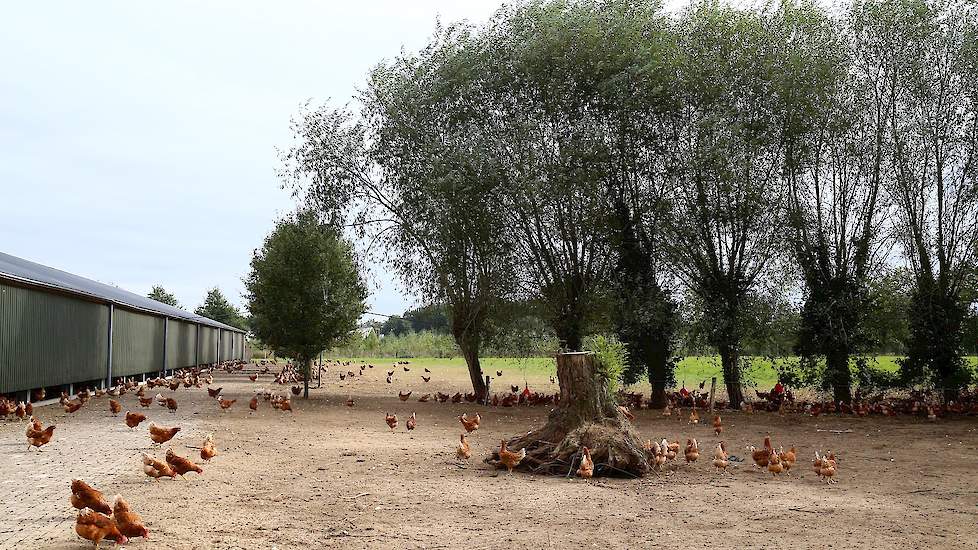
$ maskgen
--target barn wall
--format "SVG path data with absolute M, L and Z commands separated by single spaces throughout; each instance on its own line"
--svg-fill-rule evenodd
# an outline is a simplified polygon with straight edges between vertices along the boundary
M 112 378 L 159 372 L 163 367 L 164 321 L 162 317 L 128 311 L 115 307 L 113 322 Z
M 0 282 L 0 394 L 105 378 L 108 358 L 108 332 L 109 306 L 76 299 L 67 296 L 14 286 Z
M 103 380 L 108 376 L 110 306 L 105 303 L 74 295 L 0 279 L 0 394 Z M 165 347 L 165 369 L 175 369 L 193 366 L 199 352 L 199 364 L 216 363 L 219 351 L 222 360 L 244 358 L 246 353 L 243 334 L 201 325 L 198 340 L 198 323 L 173 319 L 165 320 L 163 315 L 126 309 L 116 306 L 112 314 L 112 338 L 111 373 L 113 378 L 159 372 L 163 368 Z
M 170 319 L 167 328 L 167 369 L 171 370 L 193 366 L 195 359 L 196 333 L 197 324 Z
M 231 354 L 234 347 L 234 339 L 235 333 L 225 330 L 221 330 L 221 344 L 220 361 L 226 361 L 236 358 Z
M 204 326 L 200 326 L 200 337 L 199 358 L 198 360 L 200 364 L 207 364 L 217 362 L 217 349 L 218 329 Z

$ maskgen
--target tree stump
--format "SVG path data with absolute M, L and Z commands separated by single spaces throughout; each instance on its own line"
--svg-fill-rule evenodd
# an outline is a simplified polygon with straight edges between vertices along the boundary
M 588 352 L 557 354 L 557 372 L 560 390 L 559 402 L 549 415 L 547 423 L 540 429 L 508 440 L 508 450 L 515 451 L 525 448 L 528 453 L 517 469 L 541 473 L 566 475 L 577 470 L 582 447 L 588 447 L 595 465 L 595 475 L 618 476 L 641 476 L 651 471 L 650 458 L 610 391 L 608 381 L 598 370 L 594 355 Z M 485 460 L 490 464 L 498 464 L 498 452 L 494 453 Z

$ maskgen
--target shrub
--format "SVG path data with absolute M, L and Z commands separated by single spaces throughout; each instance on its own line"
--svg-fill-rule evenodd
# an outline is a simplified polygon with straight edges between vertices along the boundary
M 599 335 L 586 336 L 582 346 L 585 350 L 594 353 L 599 374 L 606 379 L 608 388 L 612 393 L 616 392 L 628 362 L 628 353 L 626 345 L 614 336 Z

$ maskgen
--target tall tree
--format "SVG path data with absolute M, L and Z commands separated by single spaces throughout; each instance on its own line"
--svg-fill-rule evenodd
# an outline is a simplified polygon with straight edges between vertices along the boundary
M 785 145 L 784 166 L 790 244 L 806 287 L 797 351 L 806 358 L 825 357 L 825 384 L 833 389 L 835 401 L 851 401 L 850 355 L 867 351 L 872 343 L 865 323 L 871 306 L 870 281 L 881 263 L 882 226 L 889 214 L 881 196 L 884 129 L 879 120 L 886 107 L 876 104 L 871 83 L 852 69 L 852 50 L 834 20 L 815 5 L 783 3 L 776 16 L 784 65 L 777 81 L 776 96 L 781 106 L 781 134 Z
M 339 215 L 352 206 L 357 212 L 343 216 L 366 237 L 383 246 L 382 256 L 408 287 L 430 301 L 441 301 L 448 306 L 451 332 L 465 358 L 475 394 L 484 395 L 486 390 L 479 359 L 485 329 L 497 303 L 508 293 L 511 269 L 500 215 L 491 209 L 490 195 L 499 184 L 499 168 L 482 151 L 485 147 L 481 121 L 487 111 L 478 90 L 483 76 L 492 70 L 484 63 L 483 48 L 464 25 L 439 30 L 432 42 L 418 54 L 405 54 L 373 70 L 363 100 L 362 120 L 355 122 L 350 114 L 325 108 L 308 114 L 295 126 L 301 144 L 285 155 L 298 181 L 311 177 L 311 199 L 324 210 Z
M 175 296 L 167 291 L 160 285 L 154 285 L 148 295 L 149 298 L 165 304 L 180 308 L 179 302 Z
M 886 145 L 890 152 L 886 188 L 898 212 L 893 228 L 912 270 L 910 329 L 907 356 L 902 365 L 906 379 L 927 380 L 943 390 L 944 399 L 956 399 L 959 390 L 969 382 L 970 374 L 962 357 L 962 326 L 968 310 L 962 293 L 978 259 L 978 59 L 976 43 L 978 24 L 978 8 L 974 3 L 951 0 L 902 0 L 893 2 L 856 0 L 850 11 L 851 24 L 859 49 L 861 68 L 887 96 Z
M 251 270 L 245 281 L 254 334 L 278 353 L 294 358 L 304 368 L 304 397 L 308 398 L 308 390 L 312 361 L 321 351 L 331 348 L 357 329 L 357 321 L 364 312 L 367 290 L 351 244 L 345 241 L 337 228 L 321 222 L 314 211 L 300 211 L 277 222 L 274 230 L 265 240 L 262 248 L 256 251 L 251 263 Z
M 215 287 L 208 291 L 203 303 L 195 309 L 195 313 L 211 319 L 237 328 L 244 329 L 248 326 L 246 320 L 238 308 L 231 304 L 218 288 Z
M 602 123 L 610 137 L 607 172 L 609 187 L 607 195 L 613 211 L 607 227 L 614 263 L 611 278 L 611 291 L 614 296 L 611 318 L 616 334 L 628 347 L 628 365 L 624 372 L 624 382 L 633 383 L 643 374 L 652 386 L 651 403 L 653 407 L 660 408 L 666 405 L 666 387 L 674 383 L 673 371 L 678 359 L 676 352 L 680 319 L 671 276 L 663 254 L 664 223 L 667 215 L 669 184 L 667 173 L 669 148 L 663 144 L 671 137 L 670 130 L 677 104 L 672 94 L 675 79 L 674 54 L 676 42 L 666 17 L 656 12 L 656 4 L 631 4 L 622 22 L 616 20 L 617 30 L 606 43 L 620 55 L 622 70 L 618 77 L 605 82 L 599 89 L 602 99 L 598 104 Z
M 720 354 L 724 381 L 731 405 L 738 408 L 743 400 L 740 363 L 748 302 L 778 248 L 783 233 L 780 221 L 783 198 L 777 177 L 783 149 L 777 129 L 772 76 L 779 66 L 775 41 L 767 14 L 703 2 L 690 8 L 678 23 L 680 61 L 678 90 L 680 105 L 670 142 L 674 148 L 670 169 L 674 197 L 668 229 L 669 254 L 679 276 L 702 301 L 709 326 L 708 339 Z
M 531 2 L 501 9 L 487 31 L 490 54 L 496 67 L 487 82 L 487 93 L 491 95 L 491 147 L 505 168 L 505 189 L 499 194 L 497 212 L 504 217 L 513 248 L 524 298 L 538 302 L 565 350 L 579 350 L 590 325 L 602 312 L 614 264 L 606 230 L 614 212 L 609 199 L 611 153 L 610 146 L 618 137 L 609 123 L 609 96 L 602 94 L 605 84 L 627 76 L 636 56 L 624 54 L 619 46 L 633 50 L 628 33 L 640 31 L 651 6 L 642 2 L 631 8 L 626 2 Z
M 641 70 L 660 64 L 636 51 L 642 39 L 658 33 L 659 3 L 588 0 L 571 2 L 551 1 L 528 2 L 501 9 L 488 26 L 486 38 L 496 70 L 487 81 L 487 93 L 491 94 L 492 150 L 505 168 L 504 190 L 499 196 L 498 212 L 506 217 L 525 299 L 539 305 L 565 350 L 581 350 L 585 334 L 607 315 L 614 291 L 613 271 L 618 261 L 613 239 L 632 244 L 625 234 L 637 216 L 624 201 L 610 200 L 646 183 L 649 174 L 638 168 L 646 156 L 634 160 L 629 154 L 642 149 L 621 142 L 643 139 L 635 118 L 651 115 L 631 103 L 628 89 L 642 81 Z M 596 463 L 607 465 L 605 471 L 640 475 L 649 471 L 648 457 L 611 397 L 620 372 L 620 353 L 557 353 L 557 370 L 562 398 L 542 428 L 509 440 L 510 449 L 526 448 L 525 465 L 538 471 L 567 470 L 569 460 L 587 444 Z M 642 332 L 650 318 L 634 316 L 629 325 L 643 325 L 634 337 L 644 342 Z M 631 282 L 636 285 L 654 282 L 655 276 Z M 644 304 L 660 302 L 643 295 Z M 617 231 L 608 229 L 625 217 Z

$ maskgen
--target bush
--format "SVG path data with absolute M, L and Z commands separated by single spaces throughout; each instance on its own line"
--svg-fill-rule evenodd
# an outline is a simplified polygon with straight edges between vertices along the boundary
M 459 355 L 459 350 L 453 338 L 449 335 L 437 332 L 426 331 L 418 332 L 408 332 L 401 335 L 390 334 L 380 338 L 372 331 L 363 337 L 359 332 L 353 333 L 345 342 L 331 350 L 331 354 L 347 357 L 388 357 L 399 358 L 422 357 L 450 358 Z
M 628 353 L 626 345 L 615 336 L 593 335 L 585 338 L 582 344 L 583 349 L 594 353 L 599 374 L 606 379 L 608 388 L 612 393 L 616 392 L 628 362 Z
M 863 395 L 876 390 L 883 390 L 896 388 L 904 386 L 899 372 L 889 372 L 878 367 L 875 360 L 869 358 L 864 356 L 854 358 L 855 365 L 854 369 L 855 379 Z

